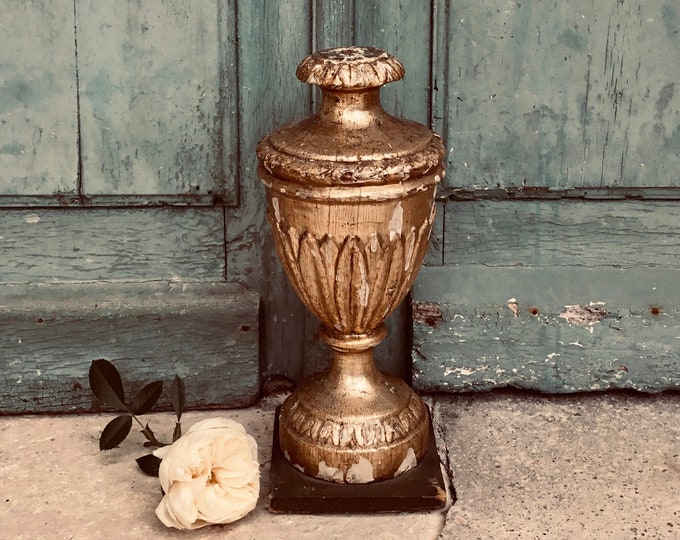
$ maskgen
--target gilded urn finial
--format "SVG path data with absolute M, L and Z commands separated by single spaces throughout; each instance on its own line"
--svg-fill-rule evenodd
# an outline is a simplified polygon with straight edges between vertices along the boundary
M 425 254 L 434 217 L 435 186 L 444 177 L 442 139 L 421 124 L 388 115 L 380 105 L 380 86 L 403 78 L 404 68 L 394 56 L 373 47 L 344 47 L 317 52 L 302 60 L 296 72 L 299 79 L 320 86 L 323 100 L 315 116 L 283 126 L 263 138 L 258 145 L 258 173 L 267 190 L 268 212 L 277 252 L 289 279 L 304 304 L 323 322 L 321 337 L 334 351 L 330 368 L 305 379 L 283 405 L 280 412 L 279 443 L 289 462 L 306 474 L 334 482 L 363 483 L 395 477 L 415 466 L 426 451 L 429 430 L 428 411 L 418 397 L 401 379 L 378 372 L 373 361 L 373 349 L 387 335 L 384 321 L 407 295 Z

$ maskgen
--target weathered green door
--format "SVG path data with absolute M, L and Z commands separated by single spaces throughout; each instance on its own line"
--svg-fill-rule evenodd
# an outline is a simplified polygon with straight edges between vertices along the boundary
M 680 5 L 663 1 L 506 2 L 499 3 L 465 1 L 435 2 L 433 17 L 433 122 L 451 147 L 447 185 L 441 192 L 440 233 L 433 244 L 431 263 L 415 287 L 414 382 L 422 390 L 474 390 L 509 385 L 556 392 L 628 387 L 651 391 L 680 387 L 679 259 L 680 249 L 680 88 L 676 87 L 680 73 Z
M 255 174 L 255 144 L 270 129 L 312 113 L 319 96 L 294 78 L 295 65 L 312 50 L 347 44 L 375 45 L 396 54 L 407 67 L 406 79 L 383 90 L 387 111 L 427 124 L 444 136 L 451 150 L 430 255 L 414 292 L 413 383 L 423 390 L 475 389 L 511 384 L 552 392 L 616 386 L 655 389 L 678 387 L 678 289 L 680 132 L 679 61 L 680 9 L 670 2 L 579 1 L 561 4 L 420 0 L 374 2 L 358 0 L 168 0 L 107 2 L 62 0 L 47 3 L 0 0 L 0 165 L 0 290 L 2 411 L 88 409 L 87 368 L 91 360 L 103 356 L 118 364 L 133 385 L 182 373 L 196 404 L 234 406 L 256 400 L 261 379 L 279 373 L 295 379 L 324 364 L 326 353 L 316 339 L 317 324 L 291 292 L 274 254 L 263 214 L 263 193 Z M 411 309 L 407 304 L 391 320 L 391 337 L 379 353 L 380 366 L 409 378 L 411 371 Z
M 57 0 L 50 2 L 2 0 L 0 24 L 0 258 L 0 378 L 2 411 L 87 410 L 93 405 L 86 378 L 90 360 L 104 357 L 114 362 L 132 387 L 159 378 L 170 380 L 177 372 L 185 378 L 194 405 L 245 405 L 255 400 L 259 391 L 258 330 L 259 296 L 255 290 L 227 279 L 225 218 L 238 204 L 239 166 L 237 58 L 235 5 L 223 2 Z

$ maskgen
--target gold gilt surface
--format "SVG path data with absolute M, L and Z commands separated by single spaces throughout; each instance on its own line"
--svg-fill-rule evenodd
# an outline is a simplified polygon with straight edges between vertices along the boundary
M 280 445 L 287 459 L 306 474 L 335 482 L 367 482 L 394 477 L 415 466 L 426 450 L 429 414 L 419 398 L 401 379 L 382 374 L 374 367 L 373 349 L 387 335 L 383 320 L 396 308 L 411 286 L 426 252 L 434 216 L 435 188 L 444 175 L 442 139 L 420 124 L 387 115 L 380 103 L 380 85 L 400 79 L 405 73 L 397 58 L 374 48 L 350 47 L 317 52 L 301 62 L 297 72 L 299 79 L 322 87 L 322 101 L 317 115 L 285 126 L 264 137 L 258 145 L 259 175 L 267 190 L 268 214 L 277 251 L 287 275 L 301 300 L 324 324 L 321 337 L 334 350 L 330 368 L 303 381 L 283 405 L 280 414 Z

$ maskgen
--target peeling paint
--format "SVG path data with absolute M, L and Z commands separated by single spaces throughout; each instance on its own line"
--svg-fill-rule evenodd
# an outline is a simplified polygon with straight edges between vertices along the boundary
M 272 200 L 272 206 L 274 210 L 275 216 L 277 223 L 281 221 L 281 217 L 280 213 L 279 202 L 277 197 L 273 197 Z
M 435 326 L 438 322 L 442 322 L 443 318 L 441 310 L 439 306 L 436 302 L 431 302 L 419 301 L 413 303 L 413 317 L 414 321 L 431 326 Z
M 409 448 L 404 459 L 393 476 L 396 477 L 404 473 L 413 468 L 417 465 L 417 461 L 414 449 L 413 448 Z
M 567 305 L 559 315 L 559 317 L 565 319 L 570 323 L 580 326 L 592 325 L 598 322 L 607 315 L 604 302 L 591 302 L 588 306 L 576 305 Z
M 389 230 L 389 236 L 390 242 L 400 237 L 402 233 L 403 225 L 403 208 L 400 201 L 398 202 L 394 210 L 390 221 L 388 226 Z
M 340 469 L 327 465 L 324 460 L 319 463 L 319 468 L 318 472 L 317 477 L 324 480 L 342 483 L 344 480 L 344 475 Z
M 361 456 L 358 462 L 350 467 L 347 473 L 346 480 L 347 483 L 366 483 L 374 481 L 373 466 L 369 460 Z
M 463 368 L 459 367 L 455 368 L 452 368 L 448 367 L 450 368 L 446 368 L 444 372 L 444 376 L 449 376 L 447 375 L 455 374 L 459 376 L 465 376 L 473 374 L 476 370 L 468 368 Z
M 368 274 L 365 262 L 363 258 L 360 258 L 359 262 L 360 280 L 360 284 L 358 289 L 360 305 L 364 308 L 368 306 L 370 287 L 368 281 Z

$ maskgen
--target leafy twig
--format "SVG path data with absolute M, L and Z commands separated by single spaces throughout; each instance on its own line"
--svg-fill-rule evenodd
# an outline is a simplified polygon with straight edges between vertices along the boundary
M 142 428 L 141 432 L 147 440 L 144 444 L 145 447 L 162 447 L 171 444 L 159 441 L 150 427 L 148 423 L 143 424 L 137 415 L 145 414 L 151 410 L 162 394 L 163 386 L 163 381 L 159 380 L 146 385 L 134 396 L 131 407 L 127 407 L 121 378 L 119 372 L 111 362 L 103 359 L 92 361 L 89 372 L 89 382 L 94 395 L 100 400 L 117 409 L 126 411 L 126 414 L 117 416 L 106 425 L 100 437 L 99 444 L 100 450 L 109 450 L 120 444 L 128 435 L 131 431 L 133 420 Z M 172 438 L 173 442 L 181 437 L 181 418 L 185 405 L 185 388 L 182 379 L 176 375 L 172 383 L 171 394 L 173 408 L 177 418 Z M 137 463 L 144 472 L 157 476 L 160 460 L 151 454 L 137 459 Z

